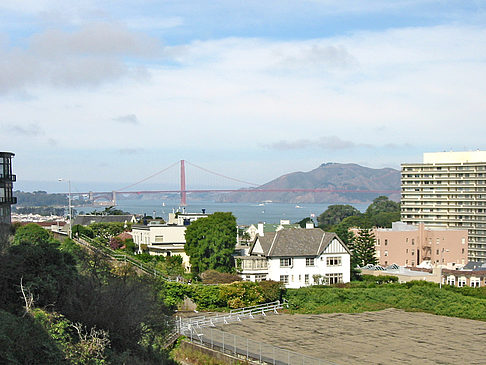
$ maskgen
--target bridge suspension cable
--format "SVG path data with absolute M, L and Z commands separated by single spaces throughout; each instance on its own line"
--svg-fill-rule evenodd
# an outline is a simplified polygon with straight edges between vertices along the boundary
M 139 181 L 132 184 L 126 186 L 120 189 L 116 190 L 118 192 L 122 192 L 122 191 L 132 187 L 148 180 L 158 175 L 159 175 L 173 167 L 179 164 L 179 161 L 176 161 L 176 162 L 169 166 Z
M 235 178 L 230 177 L 207 169 L 194 164 L 186 160 L 184 161 L 192 166 L 209 173 L 227 179 L 237 182 L 246 184 L 252 186 L 256 187 L 260 185 L 260 184 L 249 182 Z

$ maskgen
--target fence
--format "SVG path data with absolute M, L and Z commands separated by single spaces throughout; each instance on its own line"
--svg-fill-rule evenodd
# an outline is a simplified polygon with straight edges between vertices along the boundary
M 290 350 L 253 340 L 226 332 L 219 329 L 208 327 L 203 327 L 199 336 L 194 336 L 192 331 L 187 340 L 221 352 L 238 357 L 245 360 L 254 361 L 261 363 L 280 365 L 336 365 L 336 364 L 325 360 L 301 354 Z
M 145 264 L 129 256 L 122 254 L 120 254 L 108 247 L 99 244 L 95 242 L 90 238 L 83 235 L 78 238 L 72 238 L 77 242 L 83 245 L 88 247 L 92 250 L 96 251 L 109 257 L 117 261 L 122 262 L 128 262 L 134 266 L 138 268 L 144 272 L 151 275 L 162 278 L 164 280 L 172 282 L 183 282 L 183 280 L 176 279 L 172 279 L 165 276 L 156 269 Z
M 288 302 L 284 298 L 283 302 L 277 301 L 238 309 L 234 309 L 229 312 L 210 316 L 202 316 L 186 318 L 187 319 L 178 318 L 179 322 L 179 332 L 185 335 L 190 331 L 193 331 L 203 327 L 213 327 L 217 324 L 227 324 L 231 322 L 238 321 L 247 318 L 252 318 L 256 315 L 260 314 L 264 316 L 269 312 L 277 313 L 278 310 L 288 306 Z

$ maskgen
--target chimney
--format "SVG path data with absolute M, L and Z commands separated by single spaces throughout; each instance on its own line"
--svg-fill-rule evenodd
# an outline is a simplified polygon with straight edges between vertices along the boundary
M 203 208 L 202 210 L 202 214 L 205 214 L 206 209 Z
M 261 237 L 265 236 L 264 235 L 264 223 L 260 223 L 262 222 L 258 223 L 257 234 Z
M 306 222 L 306 229 L 311 229 L 315 228 L 314 225 L 315 224 L 311 221 L 307 221 L 309 222 Z

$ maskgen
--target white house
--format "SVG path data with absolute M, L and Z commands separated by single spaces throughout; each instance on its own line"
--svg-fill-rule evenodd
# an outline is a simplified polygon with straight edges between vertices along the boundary
M 315 284 L 330 284 L 350 282 L 350 251 L 335 233 L 325 232 L 318 228 L 292 228 L 288 229 L 282 229 L 276 232 L 258 234 L 253 242 L 249 252 L 249 256 L 237 256 L 238 271 L 244 280 L 258 281 L 265 280 L 271 280 L 283 282 L 287 288 L 295 288 Z
M 163 224 L 155 222 L 151 222 L 146 225 L 133 225 L 131 233 L 135 244 L 139 253 L 146 252 L 152 255 L 162 255 L 166 256 L 181 255 L 186 270 L 190 269 L 189 257 L 184 250 L 184 246 L 186 242 L 185 237 L 185 231 L 190 223 L 200 218 L 209 216 L 204 213 L 169 213 L 169 224 Z

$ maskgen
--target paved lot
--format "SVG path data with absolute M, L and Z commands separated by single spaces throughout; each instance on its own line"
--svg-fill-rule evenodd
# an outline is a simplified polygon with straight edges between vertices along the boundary
M 383 311 L 352 314 L 292 315 L 288 314 L 272 315 L 234 323 L 220 327 L 225 331 L 254 340 L 260 341 L 339 364 L 486 364 L 486 322 L 439 316 L 423 313 L 389 309 Z

